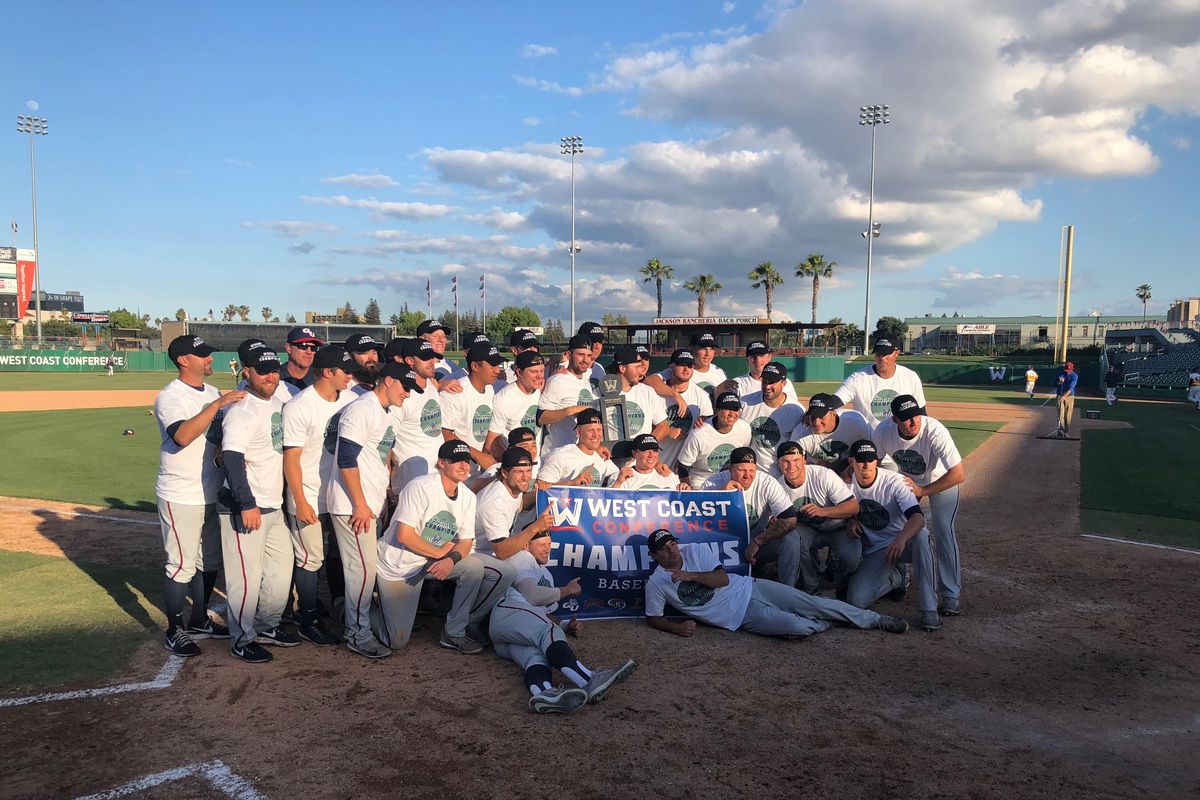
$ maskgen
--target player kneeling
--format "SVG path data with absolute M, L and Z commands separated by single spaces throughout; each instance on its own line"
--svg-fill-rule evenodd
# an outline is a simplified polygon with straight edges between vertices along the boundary
M 557 609 L 559 600 L 579 594 L 581 589 L 577 578 L 561 588 L 554 587 L 552 576 L 545 566 L 549 559 L 551 540 L 549 531 L 536 533 L 525 549 L 514 554 L 510 560 L 517 572 L 516 578 L 504 597 L 492 611 L 489 631 L 496 653 L 524 668 L 525 683 L 532 695 L 529 708 L 536 713 L 569 713 L 589 702 L 599 702 L 614 685 L 627 677 L 635 668 L 631 659 L 612 669 L 591 671 L 582 664 L 566 641 L 565 631 L 578 636 L 582 625 L 574 617 L 567 623 L 559 624 L 549 616 Z M 551 667 L 557 669 L 576 686 L 570 688 L 555 688 L 552 683 Z

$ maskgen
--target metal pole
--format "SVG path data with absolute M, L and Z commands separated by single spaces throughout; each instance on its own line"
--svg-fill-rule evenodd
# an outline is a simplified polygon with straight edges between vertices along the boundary
M 869 351 L 871 288 L 872 257 L 874 232 L 873 215 L 873 199 L 875 175 L 875 155 L 876 125 L 871 123 L 871 149 L 870 172 L 869 209 L 868 225 L 866 238 L 868 243 L 866 269 L 866 294 L 864 314 L 863 339 L 863 355 Z
M 34 129 L 31 125 L 29 134 L 31 153 L 32 199 L 32 212 L 33 246 L 35 257 L 35 280 L 34 287 L 35 297 L 36 337 L 39 349 L 43 343 L 40 278 L 42 263 L 38 240 L 36 172 L 35 137 Z
M 575 239 L 575 150 L 572 146 L 571 153 L 571 231 L 570 254 L 571 283 L 570 294 L 570 331 L 576 331 L 575 292 L 575 258 L 576 254 Z
M 1065 277 L 1064 284 L 1061 329 L 1060 333 L 1063 344 L 1061 361 L 1066 361 L 1069 347 L 1069 312 L 1073 254 L 1073 240 L 1074 236 L 1073 225 L 1068 225 L 1066 238 Z

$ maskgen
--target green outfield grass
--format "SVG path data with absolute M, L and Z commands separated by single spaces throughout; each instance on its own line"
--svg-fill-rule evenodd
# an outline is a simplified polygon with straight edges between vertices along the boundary
M 1007 385 L 961 386 L 943 386 L 925 385 L 924 390 L 927 401 L 983 403 L 992 403 L 999 402 L 1008 404 L 1027 405 L 1041 402 L 1049 395 L 1040 389 L 1034 401 L 1030 401 L 1023 391 L 1023 385 Z M 800 400 L 805 403 L 813 394 L 821 392 L 831 393 L 839 387 L 840 383 L 828 382 L 794 382 Z
M 174 372 L 131 372 L 117 373 L 110 379 L 104 372 L 88 373 L 62 373 L 0 372 L 0 391 L 35 391 L 58 390 L 76 391 L 160 389 L 176 377 Z M 232 389 L 236 384 L 228 371 L 215 373 L 206 381 L 223 390 Z
M 1133 429 L 1091 430 L 1082 433 L 1081 525 L 1084 532 L 1200 549 L 1200 494 L 1198 490 L 1196 453 L 1200 451 L 1200 414 L 1185 403 L 1120 402 L 1113 408 L 1101 401 L 1081 400 L 1076 403 L 1077 410 L 1100 409 L 1102 419 L 1126 421 Z
M 95 686 L 123 669 L 138 647 L 142 646 L 165 621 L 156 606 L 161 602 L 161 571 L 76 563 L 66 558 L 0 550 L 0 694 L 41 691 L 64 685 Z

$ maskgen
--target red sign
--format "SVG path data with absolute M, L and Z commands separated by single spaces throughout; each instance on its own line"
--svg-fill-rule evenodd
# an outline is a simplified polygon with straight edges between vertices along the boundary
M 17 279 L 17 318 L 20 319 L 24 317 L 28 309 L 31 297 L 36 267 L 36 262 L 32 260 L 18 260 L 16 265 Z

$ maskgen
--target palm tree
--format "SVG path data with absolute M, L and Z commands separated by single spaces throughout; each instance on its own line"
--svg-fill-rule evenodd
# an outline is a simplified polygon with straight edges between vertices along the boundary
M 692 277 L 684 285 L 685 289 L 697 294 L 697 316 L 704 317 L 706 295 L 711 294 L 717 294 L 723 289 L 723 285 L 717 282 L 713 274 L 705 274 Z
M 242 322 L 248 322 L 250 316 L 251 310 L 249 306 L 245 304 L 238 306 L 236 312 Z
M 262 307 L 261 311 L 264 321 L 264 322 L 269 321 L 273 314 L 273 310 L 269 307 Z
M 661 263 L 658 258 L 649 259 L 646 265 L 640 269 L 640 273 L 645 276 L 642 282 L 647 283 L 653 280 L 656 285 L 657 311 L 656 316 L 661 318 L 662 314 L 663 295 L 662 291 L 663 281 L 673 279 L 673 267 Z
M 238 312 L 238 307 L 232 304 L 228 304 L 223 310 L 222 316 L 224 321 L 232 321 Z
M 808 255 L 805 261 L 796 265 L 795 272 L 796 277 L 812 277 L 811 323 L 816 325 L 818 298 L 820 281 L 822 277 L 831 278 L 833 268 L 838 265 L 834 261 L 826 262 L 823 255 L 814 253 Z
M 1151 290 L 1152 288 L 1150 284 L 1143 284 L 1138 286 L 1135 292 L 1137 299 L 1141 300 L 1143 304 L 1143 323 L 1145 323 L 1146 317 L 1146 304 L 1152 297 Z
M 783 278 L 770 261 L 758 264 L 749 274 L 748 278 L 752 283 L 753 289 L 765 288 L 767 317 L 769 321 L 772 314 L 772 303 L 773 287 L 783 284 Z

